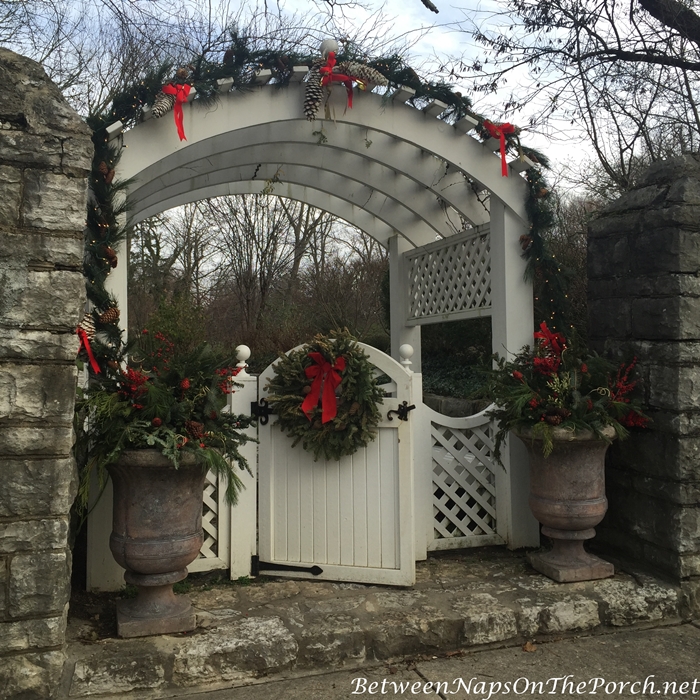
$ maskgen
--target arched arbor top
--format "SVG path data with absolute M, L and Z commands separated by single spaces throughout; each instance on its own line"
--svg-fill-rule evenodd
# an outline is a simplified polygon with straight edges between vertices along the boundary
M 492 196 L 524 222 L 527 184 L 511 167 L 511 177 L 502 178 L 500 159 L 489 147 L 454 126 L 433 116 L 439 109 L 420 110 L 401 101 L 370 93 L 357 94 L 352 109 L 346 109 L 344 90 L 334 89 L 328 104 L 329 118 L 308 122 L 303 116 L 304 84 L 294 83 L 284 87 L 264 86 L 247 91 L 223 93 L 213 106 L 184 105 L 184 124 L 187 141 L 179 141 L 171 115 L 142 122 L 122 135 L 124 150 L 119 166 L 119 178 L 130 179 L 130 216 L 132 223 L 187 202 L 225 194 L 267 191 L 305 201 L 337 215 L 384 243 L 395 232 L 407 239 L 410 248 L 451 236 L 468 226 L 488 224 Z

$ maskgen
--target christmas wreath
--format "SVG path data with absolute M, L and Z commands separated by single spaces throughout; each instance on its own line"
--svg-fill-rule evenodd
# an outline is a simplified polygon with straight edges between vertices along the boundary
M 338 333 L 331 338 L 320 334 L 302 348 L 281 356 L 274 368 L 275 373 L 268 384 L 268 401 L 282 431 L 294 440 L 293 446 L 301 442 L 304 449 L 313 453 L 316 459 L 322 456 L 330 460 L 337 460 L 346 455 L 351 455 L 374 439 L 380 418 L 380 405 L 384 395 L 375 378 L 373 368 L 367 356 L 348 333 Z

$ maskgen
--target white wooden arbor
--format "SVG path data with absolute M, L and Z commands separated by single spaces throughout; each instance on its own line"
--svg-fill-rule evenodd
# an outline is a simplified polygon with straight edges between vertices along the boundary
M 533 324 L 532 292 L 525 280 L 519 237 L 528 230 L 525 206 L 527 183 L 517 174 L 529 164 L 518 159 L 510 166 L 510 177 L 502 177 L 496 142 L 484 144 L 466 133 L 475 125 L 469 117 L 454 126 L 438 118 L 447 107 L 437 101 L 418 108 L 407 103 L 414 93 L 403 88 L 390 98 L 369 92 L 356 94 L 352 110 L 345 107 L 345 89 L 334 89 L 329 102 L 332 119 L 309 123 L 302 114 L 305 69 L 296 69 L 291 83 L 283 88 L 267 83 L 264 76 L 250 92 L 228 91 L 228 85 L 221 85 L 220 100 L 211 107 L 184 105 L 184 125 L 187 141 L 179 141 L 171 114 L 159 120 L 148 119 L 123 134 L 118 123 L 109 129 L 111 139 L 119 139 L 124 147 L 117 177 L 134 181 L 129 190 L 131 223 L 186 203 L 222 195 L 267 192 L 305 202 L 343 218 L 387 247 L 390 251 L 392 356 L 398 361 L 400 345 L 408 342 L 415 350 L 413 369 L 420 373 L 420 325 L 481 316 L 491 316 L 493 347 L 498 353 L 513 352 L 531 341 Z M 513 444 L 504 455 L 510 488 L 500 497 L 508 499 L 507 522 L 501 523 L 502 540 L 512 547 L 538 544 L 538 529 L 527 508 L 527 457 Z M 126 310 L 126 266 L 120 266 L 109 278 L 114 293 L 121 298 L 122 319 Z M 429 427 L 424 429 L 423 440 L 430 442 Z

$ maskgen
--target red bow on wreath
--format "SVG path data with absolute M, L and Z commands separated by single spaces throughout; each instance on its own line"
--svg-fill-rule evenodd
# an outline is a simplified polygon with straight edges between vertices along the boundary
M 182 103 L 186 102 L 192 86 L 185 84 L 175 84 L 171 83 L 161 87 L 164 94 L 174 95 L 176 99 L 174 106 L 174 117 L 179 137 L 181 141 L 186 140 L 183 123 L 183 114 Z
M 508 168 L 506 158 L 506 135 L 516 134 L 516 127 L 509 123 L 505 123 L 497 125 L 488 120 L 484 120 L 483 125 L 491 137 L 500 140 L 500 152 L 502 164 L 502 177 L 508 177 Z
M 347 93 L 347 100 L 348 108 L 352 108 L 353 95 L 352 86 L 353 77 L 338 73 L 332 73 L 336 63 L 336 59 L 335 52 L 329 52 L 326 64 L 320 67 L 321 81 L 321 85 L 325 87 L 334 82 L 340 82 L 345 85 Z
M 87 333 L 82 327 L 77 327 L 76 332 L 80 340 L 80 345 L 79 352 L 84 349 L 88 357 L 92 369 L 95 374 L 99 374 L 101 371 L 92 351 Z
M 320 352 L 312 352 L 307 355 L 315 364 L 305 369 L 306 378 L 313 379 L 310 392 L 301 405 L 301 409 L 310 421 L 312 411 L 316 407 L 321 396 L 321 389 L 323 384 L 322 409 L 322 423 L 324 424 L 332 420 L 337 414 L 337 405 L 335 390 L 340 384 L 342 380 L 339 373 L 345 369 L 346 363 L 345 358 L 339 357 L 332 366 Z

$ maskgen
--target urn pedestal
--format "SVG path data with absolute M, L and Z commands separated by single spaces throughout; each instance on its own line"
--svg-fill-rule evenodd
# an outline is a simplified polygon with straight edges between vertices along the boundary
M 554 450 L 546 459 L 543 454 L 542 441 L 523 431 L 515 434 L 524 442 L 530 457 L 530 473 L 531 479 L 529 505 L 535 517 L 542 525 L 542 533 L 551 539 L 554 548 L 547 552 L 536 552 L 528 555 L 528 561 L 536 570 L 558 582 L 586 581 L 614 576 L 614 568 L 612 564 L 584 550 L 584 542 L 595 537 L 595 526 L 601 522 L 607 510 L 607 500 L 605 494 L 605 454 L 609 444 L 588 431 L 571 431 L 563 429 L 553 429 Z M 604 434 L 611 440 L 615 437 L 614 429 L 609 426 Z
M 189 455 L 185 455 L 178 469 L 157 450 L 126 450 L 118 461 L 108 468 L 114 486 L 113 529 L 110 539 L 110 549 L 117 563 L 125 569 L 124 581 L 137 587 L 139 592 L 135 599 L 118 601 L 117 606 L 118 636 L 131 637 L 190 631 L 196 627 L 194 609 L 186 596 L 173 594 L 172 585 L 187 576 L 187 566 L 196 559 L 203 543 L 202 518 L 202 497 L 206 471 Z

